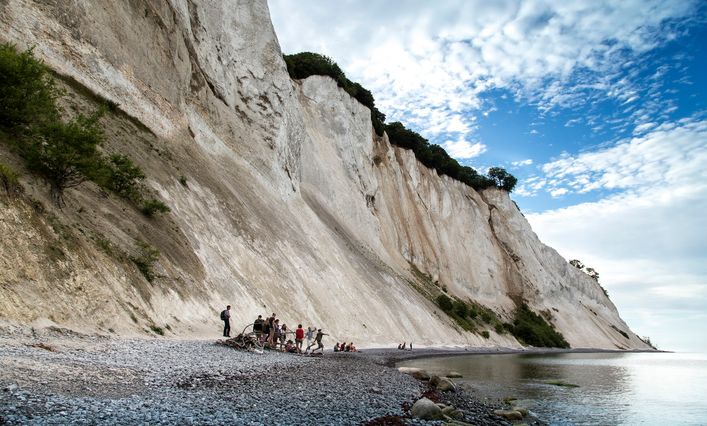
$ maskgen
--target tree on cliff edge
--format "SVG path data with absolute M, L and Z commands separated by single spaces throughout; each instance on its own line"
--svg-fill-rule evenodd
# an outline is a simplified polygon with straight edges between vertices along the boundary
M 497 187 L 504 190 L 508 192 L 512 192 L 517 182 L 517 178 L 512 175 L 502 168 L 498 167 L 493 167 L 488 170 L 488 175 L 494 182 Z

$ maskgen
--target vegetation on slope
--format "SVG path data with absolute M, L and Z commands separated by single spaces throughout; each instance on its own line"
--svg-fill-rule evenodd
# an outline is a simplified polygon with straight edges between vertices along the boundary
M 539 315 L 535 313 L 524 303 L 516 310 L 516 312 L 513 324 L 505 324 L 509 331 L 519 340 L 527 344 L 538 347 L 546 347 L 569 348 L 569 344 L 564 338 L 562 334 L 558 332 Z
M 373 126 L 378 136 L 382 136 L 384 131 L 385 115 L 378 110 L 375 106 L 375 102 L 371 92 L 364 88 L 358 83 L 353 82 L 348 79 L 338 65 L 329 58 L 325 56 L 310 52 L 303 52 L 291 55 L 283 55 L 290 76 L 294 79 L 303 79 L 312 75 L 319 75 L 328 76 L 335 80 L 338 86 L 345 90 L 348 94 L 370 109 Z
M 358 83 L 350 81 L 336 63 L 326 56 L 310 52 L 304 52 L 296 54 L 283 56 L 291 79 L 301 79 L 314 75 L 324 75 L 332 78 L 349 94 L 371 110 L 371 117 L 374 129 L 379 136 L 383 136 L 383 130 L 387 133 L 391 144 L 413 151 L 417 159 L 428 168 L 434 169 L 441 175 L 445 175 L 462 182 L 478 191 L 492 186 L 511 192 L 517 183 L 517 179 L 502 168 L 496 167 L 489 169 L 488 176 L 481 175 L 471 167 L 461 165 L 440 146 L 435 144 L 430 144 L 428 140 L 417 133 L 408 129 L 400 122 L 385 124 L 385 114 L 381 113 L 375 106 L 375 102 L 371 92 L 364 88 Z
M 602 291 L 607 298 L 609 298 L 608 292 L 599 282 L 599 273 L 593 268 L 589 267 L 585 267 L 582 261 L 577 259 L 573 259 L 569 261 L 570 265 L 571 265 L 580 270 L 586 274 L 595 281 Z
M 146 215 L 151 216 L 157 212 L 168 212 L 169 208 L 160 201 L 147 198 L 141 182 L 146 175 L 127 157 L 119 154 L 106 158 L 99 149 L 104 139 L 99 120 L 113 106 L 107 104 L 89 116 L 79 115 L 67 121 L 63 120 L 56 101 L 63 94 L 55 85 L 48 67 L 34 57 L 31 49 L 23 52 L 18 52 L 15 46 L 10 44 L 0 44 L 0 133 L 4 134 L 2 138 L 23 160 L 27 169 L 40 177 L 49 185 L 53 201 L 60 207 L 64 204 L 63 196 L 65 189 L 77 186 L 90 179 L 101 187 L 137 204 Z

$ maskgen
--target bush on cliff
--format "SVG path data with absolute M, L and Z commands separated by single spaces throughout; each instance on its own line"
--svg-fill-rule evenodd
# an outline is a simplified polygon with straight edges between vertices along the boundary
M 22 191 L 22 187 L 19 181 L 17 173 L 9 166 L 1 162 L 0 163 L 0 188 L 4 189 L 7 196 L 12 196 Z
M 441 146 L 433 144 L 417 133 L 408 129 L 400 122 L 385 124 L 386 116 L 375 107 L 375 102 L 371 92 L 364 88 L 358 83 L 350 81 L 338 65 L 330 57 L 310 52 L 302 52 L 297 54 L 283 55 L 290 76 L 294 79 L 303 79 L 313 75 L 321 75 L 328 76 L 335 80 L 339 86 L 362 104 L 370 109 L 373 127 L 379 136 L 387 133 L 391 144 L 413 151 L 417 159 L 428 168 L 434 169 L 441 175 L 445 175 L 460 181 L 477 190 L 481 190 L 495 186 L 508 192 L 512 191 L 515 186 L 517 179 L 502 168 L 496 167 L 489 170 L 489 177 L 480 174 L 471 167 L 461 165 L 446 152 Z
M 148 215 L 170 211 L 163 203 L 156 200 L 145 200 L 141 193 L 145 190 L 139 183 L 146 176 L 127 156 L 117 154 L 107 159 L 98 150 L 104 139 L 99 121 L 107 110 L 115 111 L 115 104 L 108 103 L 90 116 L 79 115 L 68 121 L 62 121 L 56 99 L 63 93 L 55 87 L 48 66 L 34 57 L 31 49 L 19 53 L 13 44 L 0 44 L 0 132 L 12 136 L 2 138 L 24 161 L 27 168 L 42 178 L 49 184 L 52 198 L 58 207 L 62 207 L 64 190 L 78 185 L 87 180 L 92 180 L 98 185 L 138 204 L 144 203 L 143 212 L 147 207 Z
M 14 45 L 6 43 L 0 45 L 0 126 L 4 131 L 15 134 L 29 132 L 33 126 L 57 120 L 59 116 L 55 102 L 59 92 L 54 85 L 47 66 L 32 55 L 32 49 L 18 53 Z
M 438 305 L 443 311 L 447 312 L 451 312 L 453 308 L 453 303 L 451 299 L 446 295 L 444 294 L 440 294 L 437 298 L 436 300 Z
M 507 327 L 514 336 L 521 341 L 527 344 L 538 347 L 547 347 L 570 348 L 569 344 L 564 338 L 561 333 L 558 332 L 539 315 L 535 313 L 525 304 L 517 309 L 513 324 L 509 324 Z
M 388 135 L 391 144 L 407 149 L 412 150 L 418 160 L 427 167 L 434 169 L 441 175 L 446 175 L 452 178 L 460 181 L 477 190 L 481 190 L 495 186 L 495 181 L 485 176 L 481 175 L 471 167 L 460 165 L 456 160 L 449 156 L 443 148 L 438 145 L 430 144 L 428 140 L 417 133 L 408 129 L 401 122 L 394 122 L 385 125 L 385 130 Z M 495 169 L 503 170 L 500 167 Z M 509 173 L 508 176 L 512 177 Z
M 319 75 L 328 76 L 335 80 L 338 86 L 345 90 L 348 94 L 370 109 L 373 126 L 378 136 L 382 136 L 384 129 L 383 124 L 386 116 L 375 107 L 375 102 L 371 92 L 364 88 L 358 83 L 353 82 L 348 79 L 338 65 L 328 57 L 320 54 L 309 52 L 302 52 L 291 55 L 283 55 L 290 76 L 294 79 L 303 79 L 313 75 Z

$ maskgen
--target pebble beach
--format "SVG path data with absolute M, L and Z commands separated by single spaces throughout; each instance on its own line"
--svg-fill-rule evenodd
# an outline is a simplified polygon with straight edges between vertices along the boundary
M 463 414 L 462 423 L 507 425 L 511 423 L 492 414 L 495 404 L 476 400 L 468 388 L 445 394 L 431 392 L 427 383 L 400 372 L 393 365 L 396 359 L 411 355 L 394 350 L 366 350 L 356 353 L 335 353 L 328 351 L 320 358 L 269 351 L 260 354 L 240 351 L 217 344 L 215 340 L 129 339 L 92 335 L 83 335 L 57 328 L 34 330 L 7 327 L 0 330 L 0 424 L 221 424 L 226 423 L 250 425 L 299 424 L 445 424 L 444 420 L 428 421 L 412 417 L 410 407 L 424 395 L 459 409 Z

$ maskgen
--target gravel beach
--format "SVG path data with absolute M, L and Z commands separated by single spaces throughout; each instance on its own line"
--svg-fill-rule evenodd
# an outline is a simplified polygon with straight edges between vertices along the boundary
M 410 419 L 409 407 L 428 390 L 426 383 L 399 372 L 392 366 L 396 358 L 408 355 L 397 351 L 376 350 L 342 354 L 327 352 L 323 357 L 310 357 L 267 351 L 263 354 L 242 352 L 204 340 L 129 339 L 77 334 L 67 330 L 48 328 L 40 331 L 6 327 L 0 329 L 0 424 L 219 424 L 226 423 L 250 425 L 295 424 L 419 424 L 443 424 Z M 494 408 L 474 399 L 472 395 L 461 390 L 453 394 L 436 395 L 464 411 L 465 421 L 477 424 L 511 424 L 490 414 Z

